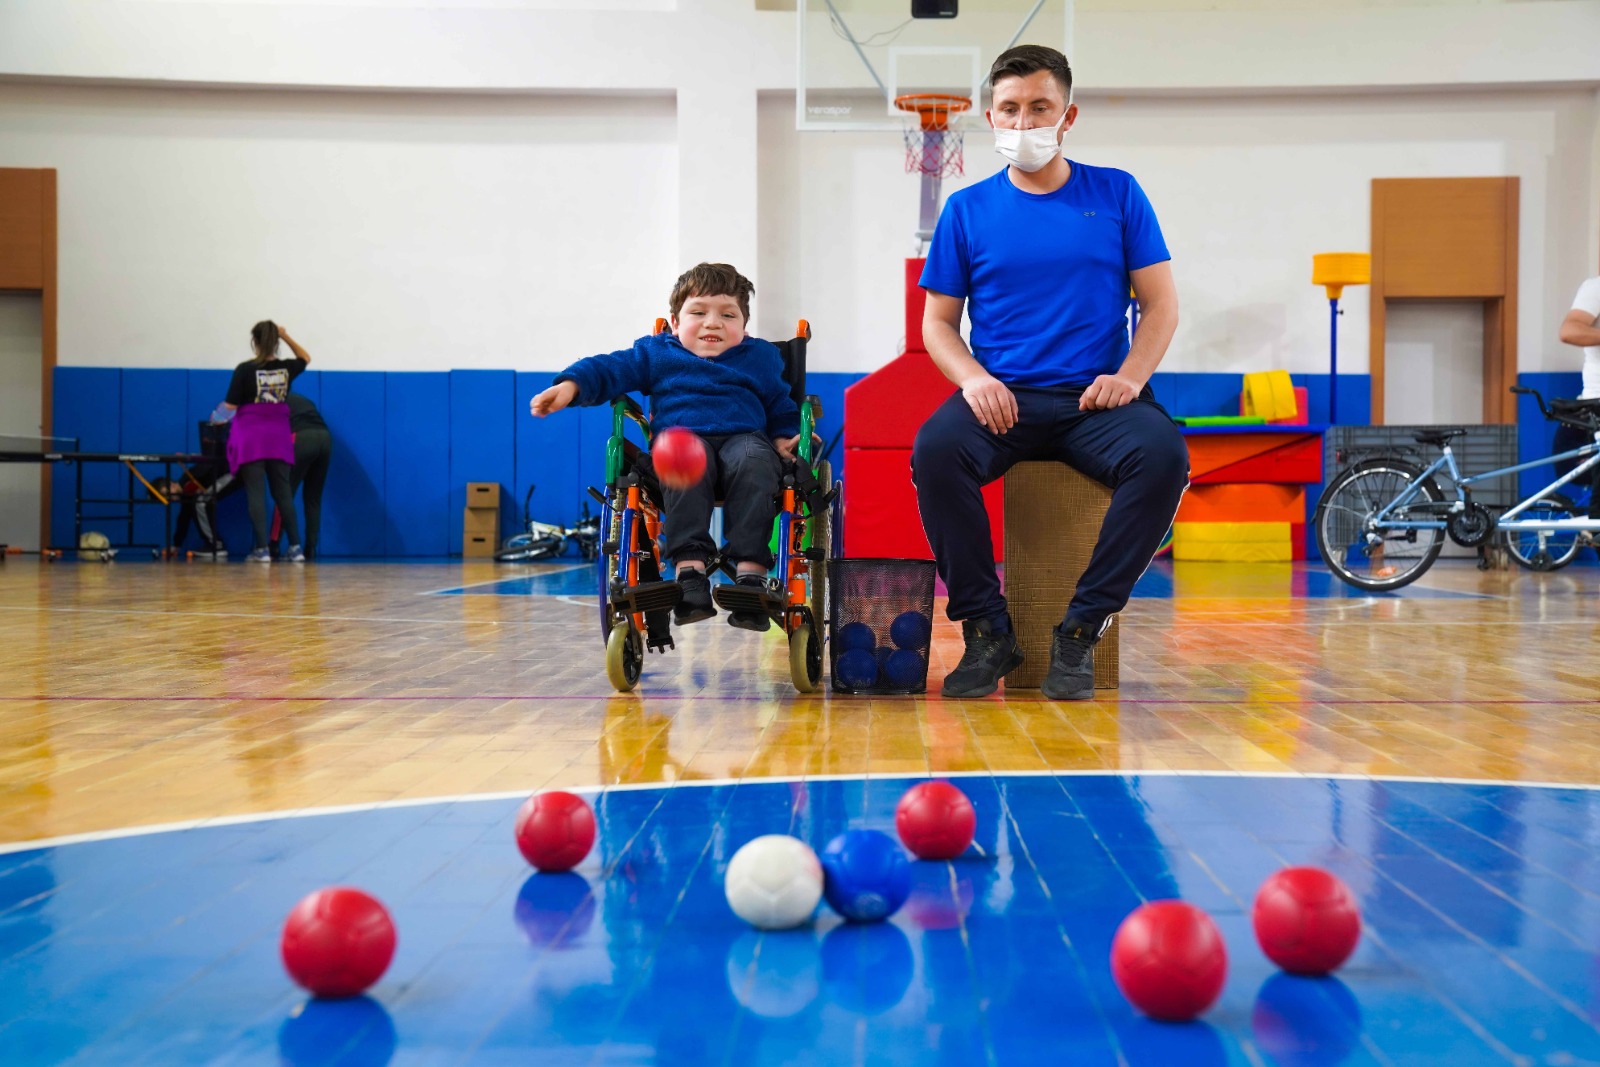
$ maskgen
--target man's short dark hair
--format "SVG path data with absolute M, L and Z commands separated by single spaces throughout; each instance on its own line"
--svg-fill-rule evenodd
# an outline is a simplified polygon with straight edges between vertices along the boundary
M 669 298 L 671 316 L 676 319 L 684 303 L 692 297 L 729 296 L 735 298 L 744 317 L 748 323 L 750 299 L 754 288 L 752 283 L 728 263 L 701 263 L 682 274 L 675 283 Z
M 1011 77 L 1025 77 L 1042 70 L 1048 70 L 1061 87 L 1064 99 L 1070 99 L 1073 81 L 1070 67 L 1066 56 L 1058 50 L 1045 46 L 1029 44 L 1013 47 L 1001 54 L 994 62 L 988 75 L 988 85 L 992 91 L 998 81 Z

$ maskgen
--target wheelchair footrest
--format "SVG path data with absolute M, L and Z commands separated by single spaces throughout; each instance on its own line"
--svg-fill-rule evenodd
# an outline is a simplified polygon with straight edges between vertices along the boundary
M 786 598 L 765 586 L 759 587 L 734 584 L 713 586 L 712 595 L 715 603 L 726 611 L 770 615 L 780 612 L 786 603 Z
M 668 610 L 676 606 L 682 598 L 682 587 L 675 581 L 644 582 L 614 590 L 612 599 L 628 613 Z

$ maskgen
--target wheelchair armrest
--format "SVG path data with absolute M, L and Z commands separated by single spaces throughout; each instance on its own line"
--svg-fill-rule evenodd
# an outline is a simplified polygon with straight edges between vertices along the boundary
M 613 409 L 620 407 L 625 416 L 637 424 L 645 433 L 647 440 L 650 436 L 651 428 L 648 419 L 640 405 L 630 396 L 625 395 L 613 401 Z
M 820 398 L 815 395 L 809 394 L 804 397 L 804 404 L 812 409 L 812 419 L 814 424 L 822 419 L 823 415 L 823 410 Z

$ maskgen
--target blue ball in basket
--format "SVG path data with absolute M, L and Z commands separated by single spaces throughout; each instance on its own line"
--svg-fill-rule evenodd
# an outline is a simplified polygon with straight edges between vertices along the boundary
M 894 645 L 903 650 L 913 650 L 925 647 L 931 636 L 931 621 L 930 617 L 917 611 L 906 611 L 897 616 L 893 621 L 890 628 L 890 636 Z
M 879 675 L 877 659 L 871 651 L 855 648 L 841 652 L 835 660 L 834 669 L 835 678 L 839 684 L 848 689 L 868 689 L 878 685 Z
M 872 654 L 877 645 L 876 635 L 868 624 L 861 622 L 853 622 L 840 627 L 835 638 L 840 650 L 860 650 Z
M 887 646 L 878 646 L 874 652 L 880 676 L 887 677 L 889 668 L 889 659 L 895 650 Z
M 890 688 L 908 689 L 920 687 L 925 682 L 925 667 L 921 654 L 915 650 L 901 649 L 895 651 L 888 657 L 884 675 Z

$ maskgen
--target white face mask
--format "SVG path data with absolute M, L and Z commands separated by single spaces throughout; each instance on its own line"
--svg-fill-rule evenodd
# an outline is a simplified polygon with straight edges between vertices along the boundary
M 1053 127 L 1042 127 L 1025 130 L 994 128 L 996 151 L 1006 158 L 1010 164 L 1027 173 L 1036 172 L 1049 164 L 1059 154 L 1061 147 L 1056 137 L 1066 119 L 1066 112 Z

